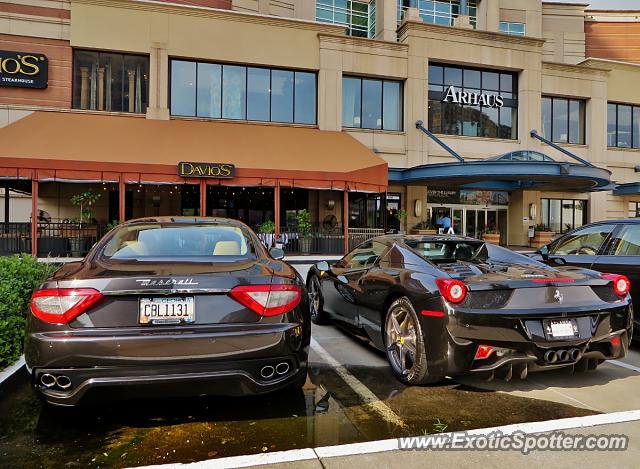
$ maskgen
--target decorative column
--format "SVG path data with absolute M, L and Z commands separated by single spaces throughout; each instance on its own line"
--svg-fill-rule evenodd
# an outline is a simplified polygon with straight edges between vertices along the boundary
M 130 70 L 127 72 L 128 76 L 128 89 L 129 93 L 128 106 L 128 111 L 132 113 L 135 111 L 135 78 L 136 74 L 135 70 Z
M 88 109 L 89 82 L 89 69 L 86 67 L 80 67 L 81 82 L 80 97 L 80 109 Z
M 100 110 L 104 109 L 104 67 L 97 67 L 97 83 L 98 88 L 97 93 L 97 109 Z
M 126 186 L 124 178 L 124 174 L 121 174 L 119 181 L 119 220 L 121 224 L 125 221 L 126 217 L 125 210 L 126 212 L 125 206 Z
M 277 180 L 274 190 L 274 213 L 275 235 L 275 239 L 278 240 L 280 233 L 280 184 Z
M 349 250 L 349 204 L 348 191 L 346 188 L 343 193 L 343 219 L 344 241 L 344 253 L 346 254 Z
M 200 183 L 200 216 L 206 217 L 207 215 L 207 187 L 206 180 L 201 178 Z
M 32 256 L 37 257 L 38 250 L 37 247 L 38 221 L 38 195 L 39 183 L 34 174 L 32 181 L 32 187 L 31 228 L 31 250 Z

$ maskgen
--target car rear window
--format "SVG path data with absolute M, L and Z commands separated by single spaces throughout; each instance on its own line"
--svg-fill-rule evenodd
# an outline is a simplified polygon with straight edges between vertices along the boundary
M 116 230 L 114 234 L 106 243 L 100 253 L 100 257 L 108 259 L 165 259 L 194 258 L 229 260 L 255 258 L 255 250 L 250 238 L 242 228 L 226 225 L 210 224 L 180 224 L 174 225 L 152 224 L 124 226 Z
M 485 262 L 488 257 L 488 253 L 484 243 L 480 242 L 468 241 L 446 240 L 447 241 L 437 240 L 420 241 L 412 240 L 407 240 L 406 244 L 424 258 L 434 263 L 446 263 L 460 261 L 466 261 Z

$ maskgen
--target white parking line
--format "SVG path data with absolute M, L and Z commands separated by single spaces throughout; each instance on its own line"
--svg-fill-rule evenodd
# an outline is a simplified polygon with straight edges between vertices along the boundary
M 312 337 L 311 340 L 311 347 L 320 357 L 325 362 L 332 367 L 332 368 L 340 377 L 363 401 L 365 405 L 370 408 L 384 419 L 389 422 L 401 427 L 406 426 L 400 417 L 390 408 L 385 404 L 368 388 L 359 380 L 349 372 L 346 368 L 331 355 Z
M 616 360 L 608 360 L 604 363 L 607 363 L 620 367 L 640 373 L 640 367 L 628 364 L 627 363 Z

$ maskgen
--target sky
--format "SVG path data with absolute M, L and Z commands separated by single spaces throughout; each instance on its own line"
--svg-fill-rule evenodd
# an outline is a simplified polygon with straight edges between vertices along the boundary
M 640 10 L 640 0 L 555 0 L 565 3 L 569 3 L 590 4 L 589 9 L 605 9 L 636 10 Z

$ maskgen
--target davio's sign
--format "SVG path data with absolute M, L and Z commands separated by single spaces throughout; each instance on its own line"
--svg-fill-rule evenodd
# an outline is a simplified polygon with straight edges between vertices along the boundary
M 180 162 L 178 165 L 178 173 L 180 177 L 207 178 L 233 178 L 235 175 L 235 167 L 233 164 L 221 163 L 207 163 L 185 162 Z
M 0 86 L 43 89 L 48 87 L 48 58 L 42 54 L 20 52 L 4 51 L 0 51 Z
M 472 105 L 475 106 L 479 105 L 487 107 L 500 108 L 504 106 L 504 100 L 502 96 L 498 95 L 481 94 L 472 92 L 459 91 L 453 86 L 448 86 L 443 102 L 450 102 L 458 104 Z

